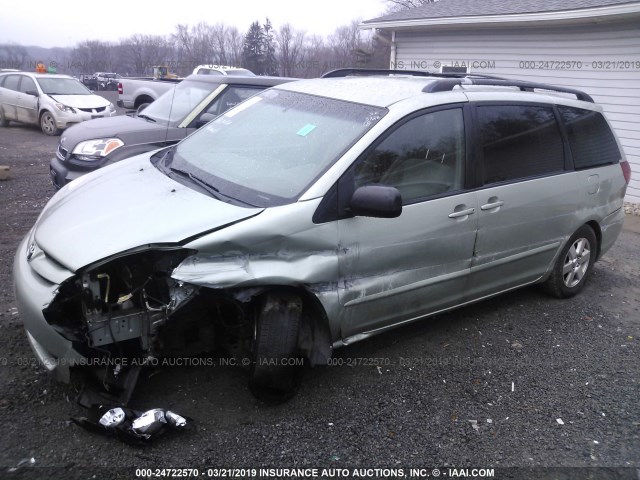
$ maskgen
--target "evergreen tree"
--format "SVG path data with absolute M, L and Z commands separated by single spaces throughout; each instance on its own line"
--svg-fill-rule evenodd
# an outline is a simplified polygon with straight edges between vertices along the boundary
M 276 41 L 275 41 L 273 28 L 269 18 L 266 18 L 266 22 L 263 26 L 262 30 L 263 34 L 262 36 L 263 68 L 261 73 L 265 75 L 277 75 L 278 71 L 278 62 L 276 56 Z
M 263 30 L 261 25 L 256 21 L 251 24 L 248 31 L 245 36 L 244 41 L 242 58 L 243 62 L 242 66 L 252 71 L 257 74 L 262 74 L 263 54 Z

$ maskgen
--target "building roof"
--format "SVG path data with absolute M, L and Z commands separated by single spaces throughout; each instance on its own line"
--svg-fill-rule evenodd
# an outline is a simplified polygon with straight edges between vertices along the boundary
M 414 24 L 425 23 L 444 24 L 446 18 L 452 21 L 445 23 L 453 23 L 456 18 L 462 23 L 469 23 L 464 19 L 473 18 L 477 19 L 490 17 L 506 18 L 523 16 L 533 19 L 555 19 L 554 13 L 572 17 L 598 16 L 609 7 L 622 7 L 617 9 L 621 12 L 629 10 L 634 11 L 640 10 L 640 1 L 620 0 L 514 0 L 507 1 L 500 0 L 441 0 L 434 3 L 428 3 L 419 7 L 411 8 L 363 22 L 363 26 L 378 26 L 382 27 L 386 24 L 401 24 L 410 22 Z

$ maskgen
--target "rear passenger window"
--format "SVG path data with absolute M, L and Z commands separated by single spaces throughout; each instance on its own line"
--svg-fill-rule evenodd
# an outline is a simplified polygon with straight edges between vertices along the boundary
M 35 83 L 31 78 L 27 77 L 22 77 L 22 81 L 21 82 L 19 91 L 23 93 L 25 93 L 28 91 L 37 92 L 37 89 Z
M 380 184 L 397 188 L 402 196 L 403 204 L 411 203 L 423 198 L 443 194 L 449 191 L 460 190 L 463 186 L 465 151 L 465 139 L 463 115 L 462 109 L 457 108 L 429 113 L 411 119 L 389 134 L 375 149 L 360 160 L 355 167 L 355 188 L 372 184 Z
M 576 169 L 581 169 L 619 162 L 621 157 L 616 140 L 605 119 L 601 113 L 589 110 L 563 106 L 558 106 L 561 117 L 567 131 L 569 142 L 574 163 Z
M 489 184 L 564 171 L 564 155 L 561 135 L 552 107 L 524 106 L 479 106 L 477 111 L 479 139 L 484 158 L 483 171 L 483 184 Z

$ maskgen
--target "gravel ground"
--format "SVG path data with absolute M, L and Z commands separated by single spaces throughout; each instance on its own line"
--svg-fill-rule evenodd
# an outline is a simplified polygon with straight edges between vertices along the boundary
M 515 467 L 627 467 L 616 472 L 600 468 L 590 478 L 635 478 L 640 465 L 640 218 L 627 216 L 628 225 L 612 250 L 596 266 L 583 294 L 565 301 L 550 298 L 535 288 L 528 288 L 399 329 L 335 352 L 340 366 L 309 369 L 299 395 L 284 405 L 268 406 L 256 401 L 246 389 L 246 372 L 240 367 L 167 368 L 144 373 L 132 400 L 132 408 L 168 408 L 193 418 L 193 429 L 164 436 L 152 445 L 141 449 L 86 432 L 68 420 L 85 412 L 73 402 L 77 386 L 55 383 L 35 362 L 25 336 L 13 296 L 11 272 L 15 248 L 53 192 L 48 176 L 48 163 L 59 138 L 46 137 L 35 128 L 14 125 L 0 130 L 0 165 L 11 166 L 11 179 L 0 183 L 0 456 L 0 478 L 135 478 L 134 472 L 113 467 L 155 468 L 159 467 L 296 468 L 362 468 L 439 467 L 445 476 L 453 476 L 448 467 L 490 468 Z M 565 478 L 540 470 L 502 470 L 502 478 Z M 384 359 L 384 368 L 355 363 L 368 358 Z M 559 470 L 577 475 L 569 478 L 587 478 L 585 471 Z

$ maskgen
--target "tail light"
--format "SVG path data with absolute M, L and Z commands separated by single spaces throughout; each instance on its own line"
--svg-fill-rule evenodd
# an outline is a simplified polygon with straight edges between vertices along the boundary
M 123 86 L 121 82 L 119 82 L 118 85 L 118 94 L 123 94 Z
M 629 184 L 631 179 L 631 169 L 629 164 L 628 161 L 622 161 L 620 163 L 626 183 Z

